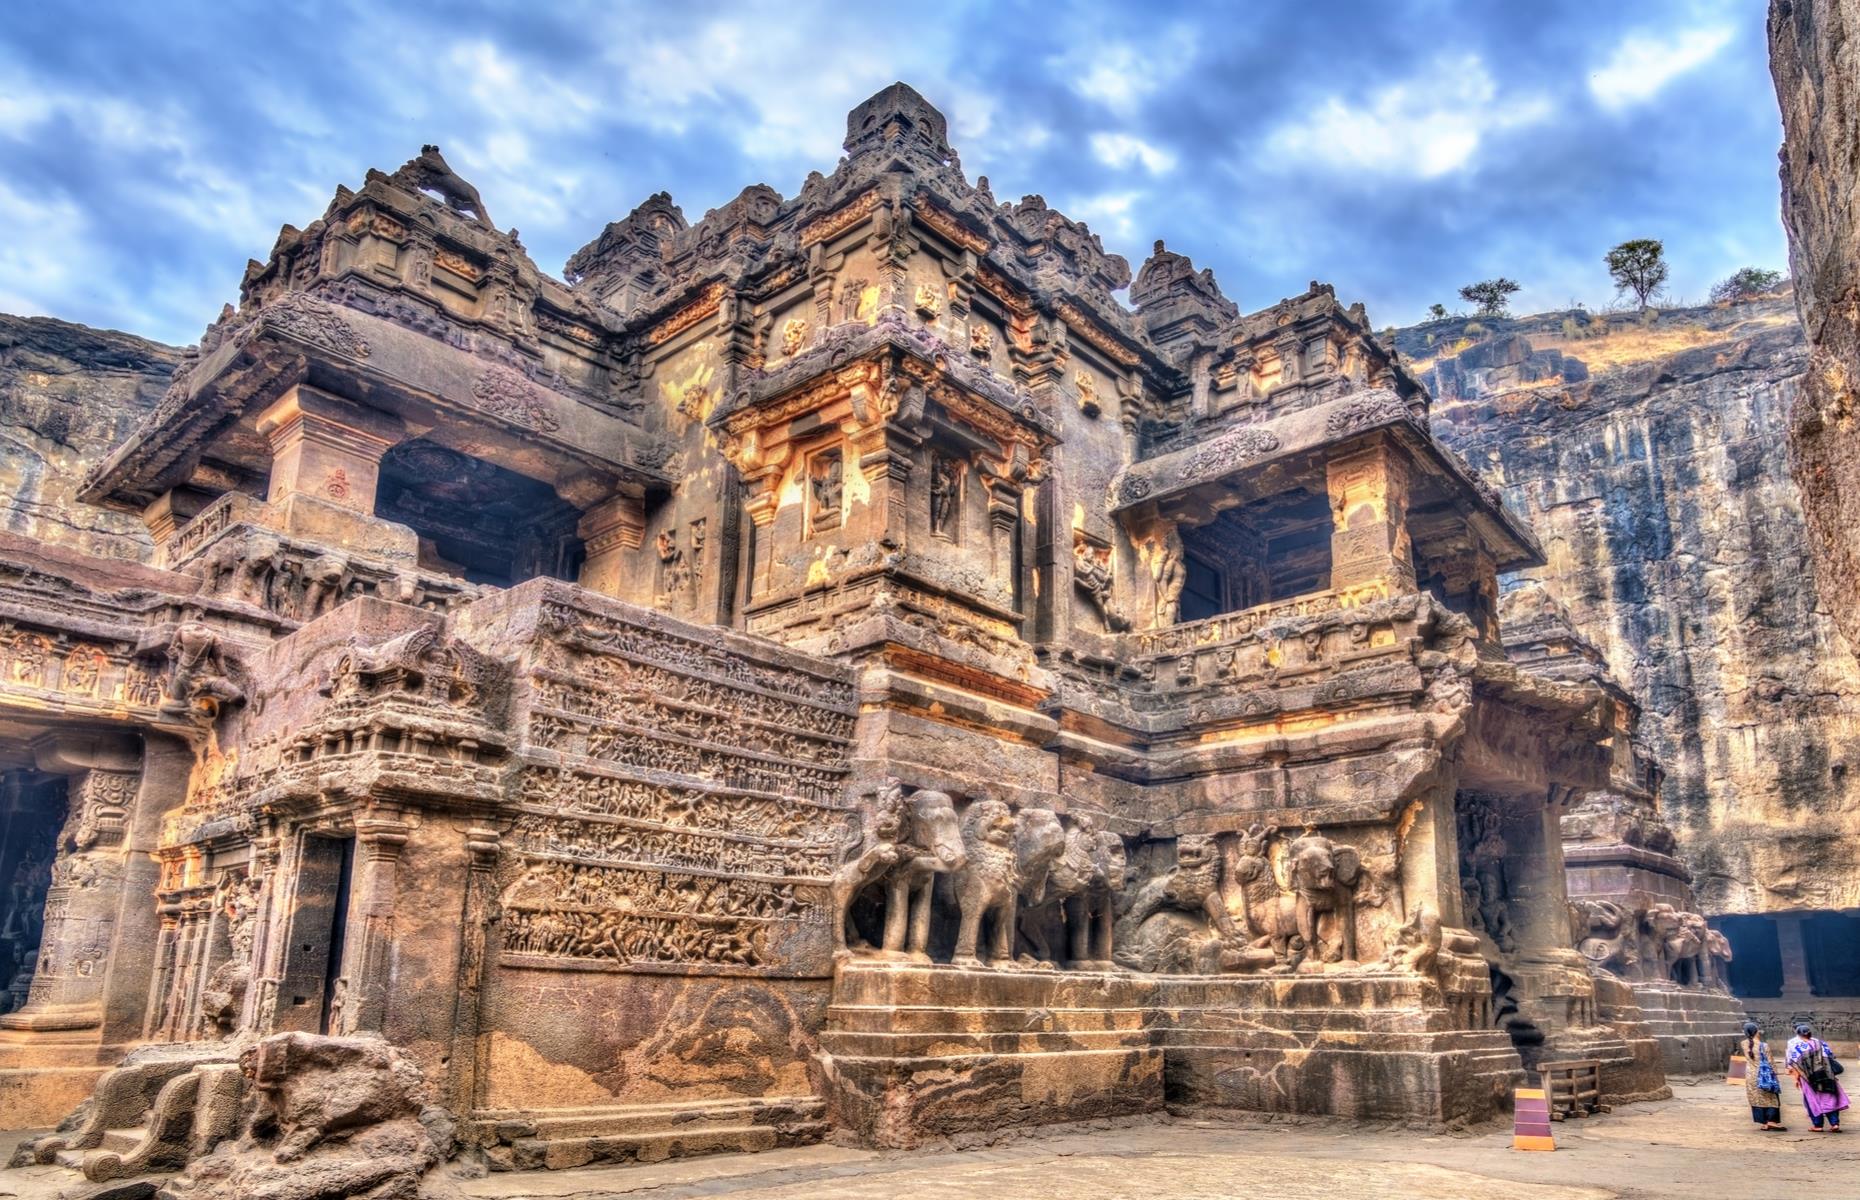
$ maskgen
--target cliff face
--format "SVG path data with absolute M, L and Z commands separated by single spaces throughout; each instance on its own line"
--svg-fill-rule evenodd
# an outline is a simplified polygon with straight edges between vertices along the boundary
M 1667 773 L 1663 801 L 1707 913 L 1854 906 L 1860 895 L 1860 666 L 1837 634 L 1831 612 L 1852 592 L 1822 576 L 1784 446 L 1809 355 L 1789 299 L 1773 298 L 1735 306 L 1669 312 L 1648 323 L 1633 315 L 1554 314 L 1469 328 L 1465 321 L 1434 322 L 1398 333 L 1397 344 L 1417 366 L 1429 368 L 1437 428 L 1527 516 L 1545 548 L 1549 566 L 1529 573 L 1568 605 L 1579 628 L 1605 651 L 1613 673 L 1644 705 L 1643 736 Z
M 98 330 L 45 318 L 0 316 L 0 528 L 45 542 L 100 556 L 147 560 L 153 547 L 140 519 L 77 504 L 73 496 L 84 473 L 116 446 L 161 396 L 182 352 L 122 333 Z
M 1810 349 L 1810 364 L 1789 432 L 1789 445 L 1811 536 L 1810 546 L 1836 619 L 1853 648 L 1860 645 L 1860 529 L 1860 426 L 1856 426 L 1855 393 L 1860 384 L 1860 40 L 1860 0 L 1772 0 L 1768 23 L 1772 69 L 1786 136 L 1782 150 L 1782 209 L 1791 244 L 1791 264 Z

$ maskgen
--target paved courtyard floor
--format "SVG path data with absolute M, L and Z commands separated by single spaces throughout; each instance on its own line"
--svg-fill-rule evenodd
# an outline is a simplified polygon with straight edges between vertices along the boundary
M 463 1177 L 451 1167 L 429 1176 L 426 1195 L 437 1200 L 680 1200 L 703 1197 L 756 1200 L 1218 1200 L 1233 1196 L 1275 1200 L 1640 1200 L 1646 1198 L 1761 1200 L 1783 1197 L 1860 1198 L 1860 1115 L 1846 1135 L 1814 1134 L 1799 1109 L 1785 1110 L 1790 1132 L 1761 1134 L 1750 1125 L 1741 1090 L 1717 1080 L 1675 1081 L 1672 1101 L 1622 1107 L 1603 1117 L 1557 1125 L 1555 1153 L 1514 1152 L 1508 1132 L 1444 1135 L 1330 1121 L 1216 1121 L 1168 1118 L 1017 1138 L 983 1149 L 882 1153 L 829 1145 L 645 1165 Z M 52 1200 L 73 1177 L 42 1168 L 0 1172 L 0 1200 Z
M 1849 1134 L 1814 1134 L 1800 1112 L 1788 1113 L 1789 1132 L 1761 1134 L 1750 1124 L 1741 1089 L 1716 1080 L 1678 1081 L 1673 1101 L 1625 1106 L 1599 1118 L 1557 1125 L 1555 1153 L 1513 1152 L 1508 1132 L 1453 1136 L 1324 1122 L 1240 1124 L 1183 1119 L 1027 1137 L 987 1149 L 888 1154 L 825 1146 L 652 1165 L 434 1181 L 463 1200 L 672 1200 L 719 1196 L 735 1200 L 1210 1200 L 1259 1196 L 1272 1200 L 1461 1200 L 1611 1200 L 1615 1198 L 1687 1198 L 1860 1197 L 1860 1115 Z

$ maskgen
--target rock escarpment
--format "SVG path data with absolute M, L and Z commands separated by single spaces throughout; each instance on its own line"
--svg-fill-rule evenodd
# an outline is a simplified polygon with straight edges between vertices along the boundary
M 123 333 L 96 329 L 47 318 L 26 318 L 0 314 L 0 455 L 0 529 L 89 554 L 147 561 L 154 549 L 142 522 L 133 517 L 76 502 L 76 491 L 84 473 L 124 439 L 161 396 L 184 352 Z
M 1824 573 L 1784 447 L 1809 354 L 1786 297 L 1733 306 L 1670 312 L 1646 322 L 1631 314 L 1562 313 L 1469 327 L 1464 321 L 1433 322 L 1398 334 L 1399 348 L 1430 373 L 1437 428 L 1526 515 L 1546 550 L 1548 566 L 1528 573 L 1548 586 L 1646 709 L 1641 733 L 1666 773 L 1663 804 L 1709 914 L 1860 905 L 1860 785 L 1860 669 L 1835 629 L 1852 585 Z
M 1836 620 L 1852 646 L 1860 648 L 1860 607 L 1850 602 L 1860 591 L 1860 425 L 1856 425 L 1855 392 L 1860 385 L 1860 163 L 1860 44 L 1860 4 L 1853 0 L 1772 0 L 1768 24 L 1772 67 L 1785 133 L 1781 156 L 1783 218 L 1790 235 L 1791 263 L 1810 350 L 1809 366 L 1789 429 L 1789 445 L 1811 536 L 1810 548 Z

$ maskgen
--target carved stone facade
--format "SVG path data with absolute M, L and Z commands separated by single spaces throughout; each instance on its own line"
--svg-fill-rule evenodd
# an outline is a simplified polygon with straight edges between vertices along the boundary
M 1632 998 L 1571 943 L 1559 823 L 1611 784 L 1623 717 L 1605 683 L 1532 673 L 1505 655 L 1496 575 L 1540 560 L 1530 533 L 1429 429 L 1427 393 L 1326 285 L 1246 316 L 1183 257 L 1162 249 L 1138 272 L 1036 196 L 1005 205 L 962 174 L 940 113 L 899 84 L 849 114 L 845 160 L 788 200 L 758 185 L 694 225 L 659 194 L 545 278 L 433 147 L 283 235 L 141 426 L 88 476 L 85 499 L 145 517 L 160 566 L 131 568 L 0 539 L 0 741 L 20 833 L 6 844 L 8 961 L 38 947 L 20 1010 L 0 1018 L 0 1085 L 46 1121 L 72 1102 L 30 1078 L 42 1062 L 104 1079 L 111 1113 L 162 1087 L 162 1119 L 234 1137 L 213 1106 L 226 1085 L 289 1098 L 293 1069 L 418 1074 L 464 1150 L 504 1169 L 807 1142 L 839 1126 L 874 1144 L 1181 1105 L 1469 1124 L 1497 1114 L 1527 1066 L 1546 1056 L 1601 1057 L 1611 1096 L 1659 1094 L 1658 1049 Z M 73 1156 L 94 1177 L 117 1171 L 75 1125 L 26 1153 Z M 304 1150 L 285 1131 L 261 1161 L 192 1167 L 220 1179 L 256 1178 Z M 414 1093 L 393 1088 L 378 1125 L 404 1127 Z M 401 1164 L 443 1153 L 441 1139 L 400 1146 Z M 161 1141 L 144 1163 L 211 1148 Z

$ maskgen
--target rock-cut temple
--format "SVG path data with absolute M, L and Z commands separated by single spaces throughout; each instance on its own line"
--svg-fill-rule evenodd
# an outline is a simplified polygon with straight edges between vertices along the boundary
M 850 1137 L 877 1146 L 1161 1109 L 1326 1114 L 1452 1127 L 1493 1117 L 1543 1062 L 1593 1062 L 1612 1101 L 1664 1095 L 1666 1071 L 1722 1070 L 1739 1014 L 1722 985 L 1726 943 L 1703 923 L 1657 807 L 1659 771 L 1635 741 L 1636 706 L 1540 589 L 1500 590 L 1501 575 L 1542 561 L 1531 532 L 1430 428 L 1428 392 L 1326 284 L 1251 314 L 1161 241 L 1138 271 L 1036 195 L 1005 204 L 963 174 L 940 113 L 900 83 L 849 114 L 844 159 L 789 198 L 758 184 L 695 224 L 659 193 L 545 276 L 435 148 L 336 197 L 307 229 L 286 227 L 144 422 L 82 483 L 82 502 L 141 515 L 157 547 L 152 566 L 0 539 L 0 1105 L 18 1125 L 65 1123 L 21 1153 L 105 1178 L 186 1167 L 233 1190 L 252 1153 L 360 1173 L 466 1153 L 496 1168 L 555 1167 Z M 380 1102 L 308 1116 L 340 1075 Z

